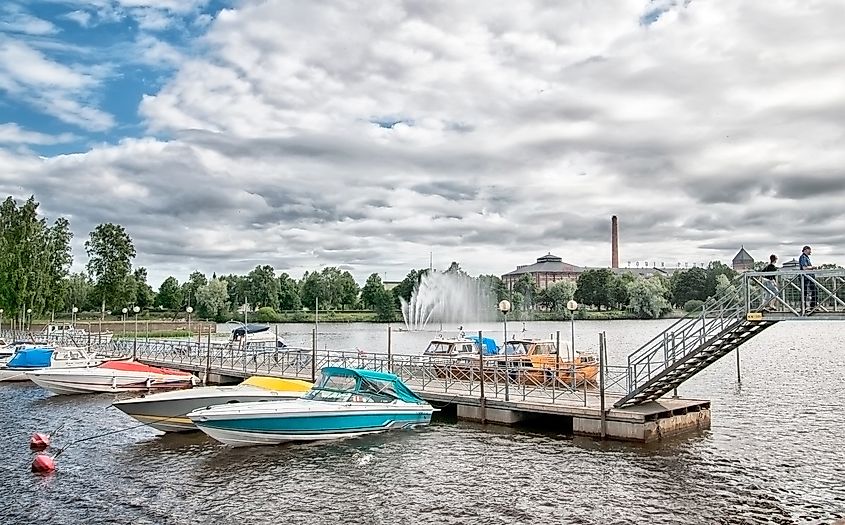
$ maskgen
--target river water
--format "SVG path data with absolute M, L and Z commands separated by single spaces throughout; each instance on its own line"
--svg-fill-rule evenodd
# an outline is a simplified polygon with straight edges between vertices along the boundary
M 71 446 L 57 459 L 58 471 L 47 478 L 29 473 L 28 435 L 64 425 L 55 439 L 57 447 L 92 434 L 131 427 L 136 422 L 110 406 L 114 395 L 53 396 L 31 384 L 1 384 L 3 410 L 0 419 L 0 523 L 101 524 L 517 524 L 562 523 L 591 524 L 830 523 L 845 516 L 845 459 L 843 409 L 845 394 L 845 337 L 839 323 L 797 322 L 776 325 L 741 348 L 742 384 L 738 385 L 733 353 L 682 386 L 680 396 L 712 399 L 712 430 L 647 446 L 557 436 L 537 430 L 511 429 L 436 419 L 429 428 L 330 443 L 236 449 L 221 446 L 199 433 L 166 436 L 144 426 Z M 668 321 L 576 322 L 576 349 L 596 347 L 599 331 L 606 331 L 611 363 L 622 364 L 626 354 L 668 325 Z M 386 348 L 386 328 L 381 324 L 321 324 L 318 347 L 381 352 Z M 393 333 L 393 349 L 398 353 L 420 352 L 435 333 Z M 562 330 L 561 339 L 569 340 L 569 324 L 526 323 L 524 335 L 539 336 Z M 289 344 L 310 345 L 310 325 L 279 325 Z M 479 327 L 500 342 L 501 324 Z M 522 323 L 509 323 L 509 331 L 522 332 Z M 457 327 L 444 327 L 444 335 L 455 335 Z

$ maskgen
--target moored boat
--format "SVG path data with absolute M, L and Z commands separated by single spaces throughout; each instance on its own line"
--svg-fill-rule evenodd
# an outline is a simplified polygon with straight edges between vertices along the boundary
M 105 392 L 156 390 L 185 388 L 197 384 L 199 381 L 197 377 L 190 373 L 172 369 L 154 367 L 133 361 L 107 361 L 94 367 L 70 369 L 46 369 L 27 373 L 28 377 L 38 385 L 57 394 L 75 394 Z
M 295 399 L 305 394 L 312 386 L 311 382 L 262 376 L 254 376 L 237 385 L 231 386 L 210 386 L 158 393 L 115 402 L 114 406 L 130 416 L 163 432 L 179 432 L 198 429 L 186 415 L 194 410 L 224 404 Z
M 555 341 L 548 339 L 513 338 L 506 342 L 505 349 L 508 356 L 507 360 L 500 357 L 497 361 L 497 367 L 508 367 L 510 377 L 522 383 L 537 385 L 549 385 L 556 381 L 559 384 L 575 386 L 594 380 L 598 372 L 598 361 L 592 354 L 582 353 L 576 353 L 573 359 L 563 359 L 559 354 Z
M 82 328 L 78 328 L 71 324 L 47 324 L 40 334 L 39 339 L 45 339 L 51 342 L 66 342 L 77 345 L 90 344 L 107 344 L 112 341 L 113 333 L 108 331 L 100 332 L 89 332 Z
M 267 445 L 295 441 L 312 441 L 344 438 L 428 424 L 435 409 L 415 394 L 396 375 L 366 370 L 332 367 L 326 367 L 313 387 L 303 398 L 294 400 L 228 404 L 194 411 L 187 415 L 198 428 L 214 439 L 233 446 Z
M 23 344 L 17 347 L 15 352 L 0 369 L 0 381 L 26 381 L 30 379 L 27 374 L 34 371 L 68 369 L 81 369 L 98 364 L 103 361 L 82 348 L 74 347 L 61 347 L 55 348 L 50 346 Z

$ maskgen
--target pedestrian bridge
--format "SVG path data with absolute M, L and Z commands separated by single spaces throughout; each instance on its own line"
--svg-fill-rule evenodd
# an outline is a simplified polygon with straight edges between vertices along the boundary
M 766 329 L 782 321 L 845 320 L 845 269 L 808 271 L 786 270 L 775 272 L 745 272 L 728 289 L 705 303 L 700 311 L 681 319 L 628 356 L 625 384 L 627 393 L 613 405 L 617 408 L 634 405 L 659 399 L 708 366 Z

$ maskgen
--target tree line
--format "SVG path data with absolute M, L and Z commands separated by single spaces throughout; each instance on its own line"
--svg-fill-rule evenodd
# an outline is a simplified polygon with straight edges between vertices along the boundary
M 350 272 L 335 267 L 309 272 L 297 279 L 268 265 L 259 265 L 245 275 L 206 275 L 198 271 L 192 272 L 183 283 L 171 275 L 155 291 L 147 282 L 147 268 L 133 266 L 136 251 L 131 238 L 122 226 L 110 223 L 99 224 L 90 234 L 84 245 L 88 259 L 84 272 L 70 273 L 72 258 L 70 224 L 65 218 L 58 218 L 51 224 L 38 214 L 39 203 L 32 197 L 20 205 L 10 196 L 0 206 L 0 306 L 8 317 L 25 315 L 42 316 L 50 312 L 67 313 L 74 307 L 85 312 L 119 313 L 123 308 L 183 312 L 190 306 L 201 317 L 220 320 L 240 318 L 242 304 L 259 313 L 258 320 L 272 320 L 276 312 L 319 308 L 323 310 L 366 310 L 375 312 L 379 320 L 388 321 L 400 319 L 400 299 L 408 300 L 429 269 L 413 269 L 390 291 L 377 273 L 372 273 L 360 287 Z M 523 275 L 510 291 L 497 275 L 471 277 L 496 300 L 510 299 L 516 312 L 564 312 L 569 299 L 596 309 L 625 309 L 640 317 L 660 317 L 675 307 L 693 310 L 709 297 L 726 289 L 737 274 L 725 264 L 715 261 L 704 268 L 697 267 L 673 273 L 670 278 L 659 276 L 641 278 L 629 273 L 616 274 L 609 269 L 591 269 L 580 274 L 576 281 L 558 281 L 541 290 L 531 276 Z M 446 272 L 463 272 L 456 262 Z

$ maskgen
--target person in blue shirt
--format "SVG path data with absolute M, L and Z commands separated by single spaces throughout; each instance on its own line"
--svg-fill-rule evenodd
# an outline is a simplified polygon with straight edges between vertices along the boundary
M 809 304 L 808 306 L 811 310 L 816 308 L 817 304 L 818 289 L 814 279 L 814 274 L 808 274 L 801 279 L 804 283 L 804 293 L 805 299 Z M 815 268 L 812 264 L 810 258 L 812 251 L 810 246 L 803 246 L 802 253 L 799 259 L 799 266 L 800 270 L 814 270 Z

